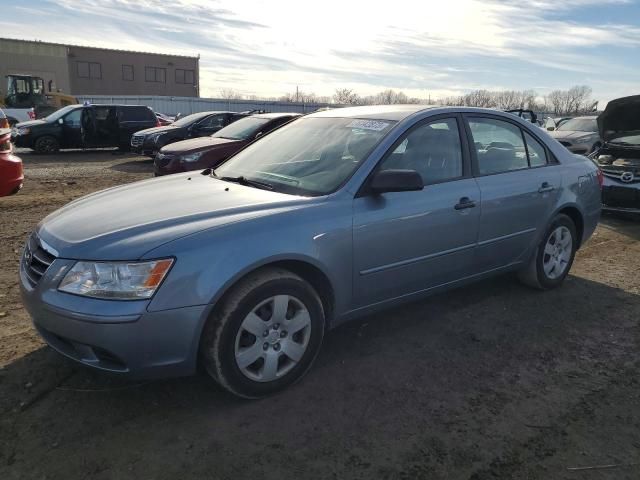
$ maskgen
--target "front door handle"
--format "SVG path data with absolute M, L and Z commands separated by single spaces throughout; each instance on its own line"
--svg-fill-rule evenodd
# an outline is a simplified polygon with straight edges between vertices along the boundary
M 547 182 L 543 182 L 538 190 L 539 193 L 544 193 L 553 191 L 555 187 Z
M 455 211 L 456 210 L 461 210 L 470 208 L 474 208 L 476 205 L 475 201 L 472 200 L 468 197 L 462 197 L 459 202 L 459 203 L 454 206 Z

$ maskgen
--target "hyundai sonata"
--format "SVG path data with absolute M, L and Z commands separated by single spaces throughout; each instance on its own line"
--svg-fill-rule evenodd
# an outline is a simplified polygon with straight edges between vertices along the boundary
M 249 398 L 264 397 L 293 383 L 306 373 L 319 351 L 325 331 L 349 319 L 493 275 L 516 270 L 525 283 L 544 290 L 558 287 L 569 273 L 576 251 L 589 238 L 598 223 L 602 177 L 593 161 L 572 154 L 532 124 L 507 113 L 472 108 L 426 108 L 416 105 L 335 109 L 308 115 L 255 142 L 216 168 L 159 178 L 105 190 L 75 201 L 44 219 L 29 238 L 21 260 L 20 276 L 24 302 L 43 338 L 60 353 L 94 368 L 139 377 L 193 374 L 199 361 L 218 384 L 236 395 Z

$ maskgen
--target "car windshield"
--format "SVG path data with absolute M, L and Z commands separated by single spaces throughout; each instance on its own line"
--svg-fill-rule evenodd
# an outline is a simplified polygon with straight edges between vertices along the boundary
M 567 121 L 561 124 L 557 129 L 559 131 L 572 131 L 593 132 L 598 132 L 597 122 L 595 118 L 576 118 Z
M 272 186 L 273 190 L 285 193 L 313 196 L 331 193 L 347 180 L 380 140 L 385 136 L 395 123 L 387 120 L 368 120 L 349 118 L 320 118 L 309 117 L 299 119 L 261 139 L 240 152 L 215 170 L 216 177 L 237 177 L 264 182 Z
M 47 116 L 44 120 L 50 122 L 54 122 L 66 115 L 66 114 L 79 108 L 81 107 L 79 107 L 74 105 L 70 105 L 62 108 L 54 112 Z
M 208 113 L 195 113 L 182 118 L 172 123 L 171 126 L 180 127 L 185 127 L 196 122 L 201 119 L 210 114 Z
M 616 144 L 614 143 L 632 145 L 636 146 L 640 145 L 640 134 L 635 134 L 637 135 L 630 135 L 618 137 L 614 139 L 610 140 L 610 142 L 608 143 Z
M 223 138 L 237 140 L 245 140 L 254 136 L 262 126 L 272 120 L 271 118 L 250 117 L 246 117 L 235 122 L 213 134 L 212 137 L 219 138 Z

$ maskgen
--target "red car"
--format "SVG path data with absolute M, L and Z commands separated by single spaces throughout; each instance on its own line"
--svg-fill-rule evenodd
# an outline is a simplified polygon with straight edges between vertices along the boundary
M 22 187 L 24 178 L 22 162 L 20 158 L 12 154 L 11 131 L 8 120 L 2 110 L 0 110 L 0 197 L 11 195 L 17 193 Z
M 270 113 L 252 115 L 236 121 L 210 136 L 176 142 L 162 147 L 155 157 L 154 170 L 156 176 L 215 167 L 256 139 L 301 116 L 297 113 Z

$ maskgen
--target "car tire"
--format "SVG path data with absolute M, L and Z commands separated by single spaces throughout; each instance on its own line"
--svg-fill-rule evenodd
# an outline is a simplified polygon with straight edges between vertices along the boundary
M 538 289 L 549 290 L 561 285 L 570 271 L 576 253 L 578 242 L 575 225 L 571 218 L 564 214 L 558 214 L 551 222 L 527 267 L 519 272 L 519 278 L 524 284 Z
M 36 153 L 43 154 L 54 153 L 58 152 L 60 147 L 57 139 L 52 136 L 47 135 L 38 138 L 34 144 L 34 149 Z
M 278 268 L 265 268 L 251 274 L 233 287 L 214 310 L 204 327 L 200 344 L 200 353 L 203 365 L 210 376 L 222 387 L 236 396 L 251 399 L 261 398 L 275 393 L 291 385 L 304 376 L 311 366 L 320 349 L 325 329 L 325 315 L 321 300 L 309 283 L 290 271 Z

